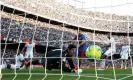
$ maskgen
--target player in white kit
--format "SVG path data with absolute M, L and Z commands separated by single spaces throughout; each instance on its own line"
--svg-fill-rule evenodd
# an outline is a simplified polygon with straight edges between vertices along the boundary
M 4 60 L 2 65 L 1 68 L 3 69 L 7 68 L 8 69 L 14 69 L 12 70 L 16 69 L 19 70 L 24 68 L 24 58 L 22 53 L 20 52 L 22 51 L 18 51 L 18 52 L 15 56 L 15 64 L 11 64 L 9 63 L 5 60 Z
M 127 61 L 129 56 L 130 46 L 127 44 L 126 44 L 122 46 L 120 56 L 121 54 L 121 61 L 122 59 L 121 64 L 121 70 L 124 66 L 126 70 L 127 66 Z
M 29 61 L 29 59 L 32 60 L 34 54 L 33 53 L 33 52 L 36 53 L 35 47 L 35 43 L 31 41 L 33 40 L 31 39 L 30 38 L 29 43 L 27 43 L 23 49 L 23 52 L 25 49 L 25 66 Z
M 107 38 L 108 36 L 108 41 L 106 42 L 107 44 L 106 48 L 107 46 L 108 48 L 108 50 L 103 54 L 101 58 L 102 58 L 101 62 L 100 63 L 100 68 L 97 70 L 104 70 L 105 66 L 105 59 L 110 56 L 113 56 L 116 52 L 116 43 L 114 38 L 110 36 L 112 35 L 108 34 Z
M 23 52 L 25 49 L 25 58 L 28 59 L 29 58 L 33 58 L 33 49 L 35 53 L 36 52 L 35 49 L 35 43 L 31 41 L 33 40 L 29 40 L 29 44 L 28 42 L 23 49 Z

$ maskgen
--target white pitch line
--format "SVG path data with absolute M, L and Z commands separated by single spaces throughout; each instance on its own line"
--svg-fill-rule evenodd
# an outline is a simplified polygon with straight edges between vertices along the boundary
M 16 73 L 19 75 L 29 75 L 29 73 Z M 34 75 L 44 75 L 44 73 L 31 73 Z M 79 76 L 75 73 L 71 73 L 73 74 L 64 74 L 62 75 L 67 75 L 74 76 L 74 75 Z M 1 73 L 4 75 L 11 75 L 15 73 L 13 73 Z M 47 75 L 60 75 L 62 74 L 59 74 L 47 73 Z M 80 74 L 81 76 L 88 75 L 94 75 L 95 77 L 95 74 Z M 132 74 L 115 74 L 118 75 L 132 75 L 133 76 Z M 112 74 L 97 74 L 100 75 L 114 75 Z
M 131 75 L 124 77 L 120 79 L 117 80 L 122 80 L 132 76 L 133 78 L 133 74 L 129 74 Z
M 94 75 L 96 74 L 80 74 L 81 77 L 88 77 L 100 78 L 108 80 L 114 80 L 114 79 L 102 77 L 99 77 L 99 75 L 101 76 L 106 75 L 112 75 L 114 74 L 99 74 L 97 77 Z M 54 75 L 55 76 L 56 75 L 63 76 L 61 75 L 66 76 L 79 76 L 76 74 L 64 74 L 60 75 L 62 74 L 57 74 L 47 73 L 47 75 Z M 127 78 L 133 76 L 132 74 L 116 74 L 117 76 L 120 75 L 125 75 L 127 76 L 117 80 L 122 80 Z M 17 75 L 29 75 L 29 73 L 17 73 Z M 44 75 L 44 73 L 32 73 L 32 75 Z M 3 75 L 12 75 L 14 73 L 3 73 Z

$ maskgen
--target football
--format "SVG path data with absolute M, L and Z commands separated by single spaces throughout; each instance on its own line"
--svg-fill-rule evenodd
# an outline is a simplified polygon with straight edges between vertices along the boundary
M 76 73 L 82 73 L 83 72 L 82 69 L 78 69 L 77 68 Z

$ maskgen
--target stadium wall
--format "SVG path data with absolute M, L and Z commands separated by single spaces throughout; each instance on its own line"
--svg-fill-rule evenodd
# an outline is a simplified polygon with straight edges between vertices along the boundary
M 7 41 L 7 43 L 5 43 L 5 40 L 1 40 L 2 45 L 1 43 L 1 49 L 4 49 L 5 48 L 5 44 L 7 44 L 6 49 L 8 49 L 17 50 L 18 46 L 19 46 L 19 49 L 22 50 L 22 47 L 23 49 L 26 43 L 20 43 L 20 46 L 19 45 L 19 43 L 15 43 L 12 41 Z M 44 54 L 46 50 L 46 46 L 45 45 L 41 46 L 43 45 L 36 45 L 35 48 L 38 53 L 40 53 Z M 59 49 L 58 48 L 50 46 L 48 46 L 47 48 L 47 52 L 48 51 L 55 49 Z

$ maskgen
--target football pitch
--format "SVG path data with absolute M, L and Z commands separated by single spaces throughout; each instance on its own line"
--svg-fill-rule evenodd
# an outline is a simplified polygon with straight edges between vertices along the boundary
M 114 68 L 109 68 L 102 71 L 97 70 L 96 72 L 95 68 L 83 68 L 83 72 L 82 73 L 78 75 L 77 73 L 68 73 L 62 72 L 62 76 L 61 73 L 61 71 L 59 70 L 46 71 L 47 73 L 46 75 L 44 69 L 45 68 L 34 68 L 30 70 L 25 69 L 21 70 L 17 70 L 15 74 L 13 70 L 6 70 L 8 69 L 2 70 L 1 80 L 133 80 L 133 77 L 132 70 L 133 69 L 129 68 L 125 70 L 126 69 L 121 69 L 115 68 L 115 70 L 112 69 Z M 115 75 L 114 73 L 115 71 Z

